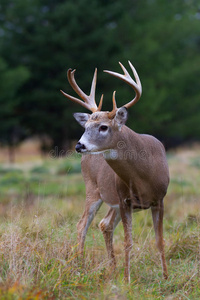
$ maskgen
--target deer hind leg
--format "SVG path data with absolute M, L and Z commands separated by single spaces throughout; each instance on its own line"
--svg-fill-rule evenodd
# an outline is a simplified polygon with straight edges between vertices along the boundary
M 88 229 L 96 214 L 102 204 L 103 201 L 100 199 L 96 200 L 91 200 L 90 196 L 89 198 L 88 196 L 86 199 L 86 204 L 84 212 L 80 220 L 77 225 L 78 237 L 78 241 L 79 247 L 78 249 L 80 254 L 82 255 L 84 250 L 84 247 L 85 239 Z
M 163 232 L 163 221 L 164 209 L 163 200 L 159 205 L 158 207 L 153 207 L 151 208 L 153 221 L 155 233 L 156 240 L 156 244 L 158 249 L 160 253 L 161 259 L 162 268 L 163 272 L 163 276 L 166 280 L 168 278 L 168 274 L 166 262 L 165 257 L 164 247 Z
M 125 271 L 124 275 L 125 277 L 125 281 L 128 283 L 130 283 L 130 256 L 133 244 L 132 235 L 132 207 L 130 202 L 128 201 L 123 201 L 123 199 L 120 203 L 120 209 L 121 217 L 123 225 L 124 231 L 124 237 L 125 257 Z
M 101 221 L 99 225 L 99 227 L 103 234 L 105 242 L 108 255 L 108 258 L 110 262 L 110 265 L 114 267 L 116 266 L 116 262 L 114 253 L 113 244 L 113 234 L 116 227 L 121 219 L 119 209 L 110 208 L 107 214 Z

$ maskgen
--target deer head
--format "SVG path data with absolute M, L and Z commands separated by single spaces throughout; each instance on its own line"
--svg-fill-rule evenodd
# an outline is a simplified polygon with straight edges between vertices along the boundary
M 63 95 L 72 101 L 78 103 L 92 112 L 92 114 L 84 113 L 75 113 L 74 116 L 77 121 L 86 129 L 84 133 L 79 141 L 76 146 L 76 151 L 82 153 L 91 153 L 104 151 L 113 148 L 118 140 L 117 133 L 121 130 L 122 126 L 126 123 L 128 117 L 128 113 L 127 109 L 134 105 L 141 97 L 142 89 L 141 83 L 138 74 L 133 66 L 129 60 L 130 69 L 131 68 L 135 77 L 136 82 L 132 79 L 125 67 L 119 62 L 124 74 L 120 74 L 115 72 L 105 70 L 103 71 L 107 73 L 121 79 L 130 85 L 134 90 L 136 94 L 133 100 L 132 100 L 123 106 L 119 108 L 117 108 L 115 97 L 116 90 L 113 93 L 113 108 L 111 112 L 106 111 L 106 112 L 101 111 L 103 99 L 103 94 L 101 97 L 99 105 L 97 106 L 95 100 L 95 93 L 97 74 L 97 69 L 95 69 L 94 75 L 91 88 L 90 95 L 86 95 L 79 87 L 76 82 L 74 76 L 75 70 L 69 69 L 67 74 L 69 83 L 74 90 L 80 97 L 82 100 L 69 95 L 62 91 L 61 91 Z

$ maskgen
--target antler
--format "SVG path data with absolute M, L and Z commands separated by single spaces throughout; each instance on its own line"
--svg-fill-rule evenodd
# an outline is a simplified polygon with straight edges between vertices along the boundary
M 96 78 L 97 80 L 97 69 L 95 69 L 95 70 L 91 87 L 90 95 L 89 96 L 84 93 L 79 87 L 76 82 L 74 75 L 74 74 L 76 70 L 68 69 L 67 75 L 68 79 L 69 82 L 74 91 L 78 94 L 83 101 L 68 94 L 60 90 L 63 95 L 72 101 L 77 103 L 81 105 L 89 110 L 93 112 L 100 111 L 102 106 L 103 98 L 103 94 L 101 97 L 100 102 L 98 108 L 95 101 L 95 100 Z
M 124 75 L 115 72 L 104 70 L 104 72 L 105 72 L 118 78 L 119 78 L 127 83 L 133 88 L 136 93 L 136 94 L 135 98 L 123 106 L 127 108 L 127 109 L 134 105 L 140 98 L 142 93 L 142 88 L 140 80 L 138 75 L 135 69 L 131 63 L 132 62 L 128 61 L 131 68 L 133 72 L 136 82 L 132 79 L 125 67 L 119 62 L 119 63 L 121 67 L 124 72 Z M 115 116 L 117 109 L 115 98 L 115 91 L 113 94 L 113 109 L 110 113 L 109 111 L 108 117 L 111 119 Z

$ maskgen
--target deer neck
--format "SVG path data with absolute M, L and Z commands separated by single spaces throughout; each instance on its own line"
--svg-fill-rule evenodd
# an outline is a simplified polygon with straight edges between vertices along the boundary
M 139 135 L 124 125 L 115 138 L 115 145 L 112 149 L 105 151 L 103 155 L 105 157 L 104 158 L 111 167 L 119 177 L 125 181 L 130 181 L 130 172 L 132 173 L 134 172 L 133 167 L 137 165 L 138 151 L 139 149 L 139 153 L 141 151 L 142 147 L 141 143 L 139 139 Z

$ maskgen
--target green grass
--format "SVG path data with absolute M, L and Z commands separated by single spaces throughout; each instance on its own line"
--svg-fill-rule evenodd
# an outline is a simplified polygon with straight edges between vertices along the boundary
M 171 183 L 165 202 L 164 235 L 169 276 L 168 281 L 162 278 L 161 266 L 158 253 L 155 246 L 154 235 L 150 211 L 142 211 L 133 215 L 133 237 L 134 243 L 131 260 L 131 285 L 126 285 L 123 279 L 124 265 L 123 232 L 122 223 L 115 229 L 114 242 L 117 261 L 117 267 L 115 271 L 109 269 L 103 237 L 98 228 L 98 224 L 108 210 L 107 206 L 103 205 L 91 226 L 86 239 L 84 265 L 77 254 L 77 240 L 76 225 L 84 209 L 85 197 L 85 189 L 80 170 L 80 157 L 71 157 L 70 159 L 48 160 L 39 165 L 33 165 L 25 168 L 23 164 L 10 168 L 3 165 L 0 168 L 0 276 L 0 299 L 124 299 L 200 299 L 200 175 L 197 161 L 200 156 L 199 148 L 192 150 L 184 150 L 170 153 L 168 157 L 170 168 Z

